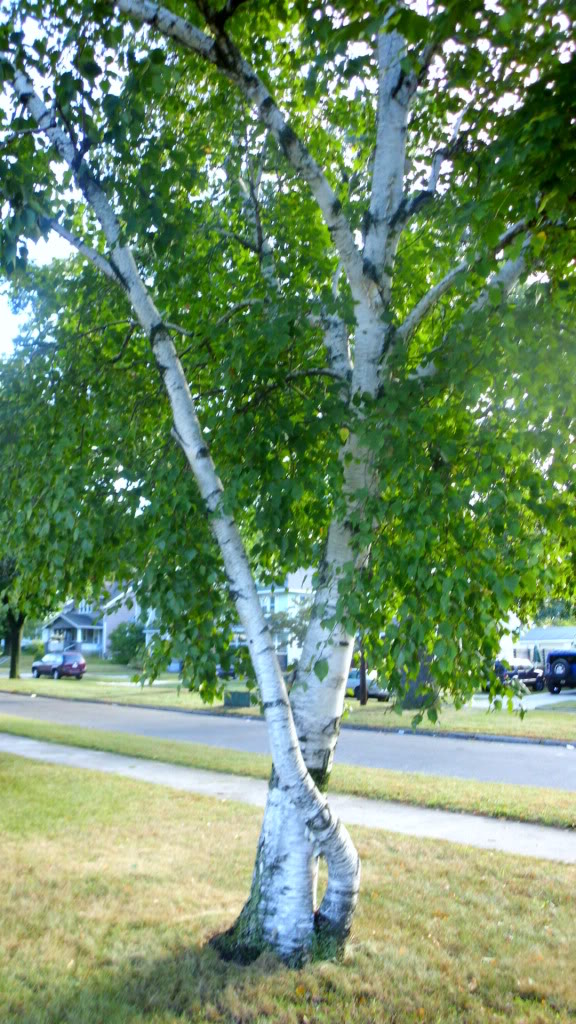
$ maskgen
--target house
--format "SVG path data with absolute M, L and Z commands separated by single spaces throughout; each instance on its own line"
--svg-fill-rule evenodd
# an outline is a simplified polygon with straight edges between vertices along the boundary
M 261 605 L 266 617 L 282 615 L 289 619 L 294 619 L 303 608 L 311 603 L 313 593 L 312 582 L 313 570 L 299 570 L 293 573 L 288 574 L 283 584 L 259 585 L 257 589 Z M 297 640 L 287 629 L 274 630 L 274 638 L 277 652 L 281 667 L 285 669 L 297 661 L 301 653 L 301 649 Z
M 539 627 L 535 627 L 522 631 L 513 646 L 513 656 L 519 658 L 527 658 L 533 661 L 545 662 L 547 654 L 552 650 L 576 649 L 576 624 L 571 626 L 558 626 L 554 625 Z
M 102 641 L 103 631 L 102 617 L 99 610 L 95 612 L 92 604 L 88 601 L 83 600 L 77 604 L 71 600 L 66 603 L 57 615 L 45 622 L 42 632 L 42 637 L 47 653 L 72 649 L 88 653 L 102 653 L 103 647 Z
M 141 610 L 130 588 L 122 590 L 114 584 L 110 589 L 110 595 L 105 602 L 97 604 L 84 599 L 77 604 L 72 600 L 66 603 L 56 615 L 45 623 L 42 632 L 42 638 L 47 652 L 51 652 L 72 649 L 105 657 L 109 654 L 111 635 L 120 624 L 140 621 Z
M 515 657 L 514 650 L 517 639 L 518 633 L 521 627 L 521 621 L 515 613 L 510 611 L 507 622 L 502 622 L 501 626 L 503 630 L 500 637 L 500 644 L 498 657 L 507 661 Z

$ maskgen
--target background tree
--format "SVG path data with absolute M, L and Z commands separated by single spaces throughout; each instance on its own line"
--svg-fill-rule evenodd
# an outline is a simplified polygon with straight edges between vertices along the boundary
M 574 604 L 568 600 L 564 599 L 555 599 L 551 598 L 544 601 L 538 609 L 534 617 L 534 624 L 542 626 L 553 625 L 573 625 L 576 621 L 576 608 Z
M 9 557 L 0 559 L 0 595 L 2 595 L 2 621 L 4 636 L 5 650 L 9 655 L 10 659 L 9 670 L 9 679 L 19 678 L 19 668 L 21 644 L 24 624 L 26 616 L 24 611 L 13 607 L 8 596 L 11 587 L 17 579 L 17 568 L 15 560 Z
M 143 655 L 145 635 L 143 627 L 135 623 L 123 623 L 116 628 L 111 635 L 110 640 L 110 651 L 112 659 L 118 663 L 127 665 L 138 659 Z
M 22 634 L 27 622 L 36 624 L 60 608 L 70 596 L 99 598 L 110 579 L 129 580 L 133 573 L 135 545 L 132 526 L 139 498 L 117 492 L 112 481 L 99 474 L 91 460 L 82 418 L 70 415 L 74 399 L 82 395 L 82 381 L 77 378 L 75 385 L 67 376 L 67 365 L 57 363 L 55 350 L 47 343 L 31 353 L 23 343 L 14 357 L 0 364 L 0 454 L 3 470 L 0 480 L 0 537 L 3 550 L 8 553 L 0 562 L 0 601 L 6 610 L 5 623 L 9 632 L 10 678 L 18 678 Z M 104 460 L 110 460 L 110 449 L 99 453 Z
M 436 686 L 460 703 L 476 688 L 496 650 L 500 622 L 511 608 L 530 614 L 555 573 L 571 589 L 573 427 L 568 382 L 573 378 L 573 27 L 563 3 L 520 0 L 504 9 L 456 0 L 417 10 L 345 0 L 335 6 L 177 3 L 170 10 L 145 0 L 89 5 L 73 0 L 69 4 L 23 2 L 4 26 L 5 133 L 1 151 L 4 269 L 37 298 L 28 364 L 40 365 L 54 396 L 70 383 L 70 420 L 92 437 L 75 463 L 113 500 L 121 478 L 135 539 L 151 526 L 142 590 L 157 581 L 160 615 L 189 622 L 190 659 L 206 666 L 214 638 L 208 623 L 240 617 L 268 724 L 274 766 L 250 898 L 224 946 L 251 956 L 269 945 L 288 960 L 342 947 L 350 927 L 359 887 L 359 856 L 325 798 L 355 637 L 361 630 L 371 665 L 386 672 L 397 689 L 417 677 L 424 651 Z M 315 599 L 297 675 L 289 700 L 253 580 L 279 577 L 299 566 L 317 565 Z M 52 230 L 67 238 L 82 259 L 48 278 L 48 294 L 26 275 L 26 239 Z M 327 862 L 329 885 L 316 906 L 317 857 Z M 88 422 L 84 398 L 107 414 Z M 164 447 L 170 430 L 185 459 Z

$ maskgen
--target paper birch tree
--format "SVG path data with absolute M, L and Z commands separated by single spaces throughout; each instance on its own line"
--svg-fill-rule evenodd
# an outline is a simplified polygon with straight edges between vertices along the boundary
M 271 947 L 288 962 L 342 949 L 351 926 L 361 880 L 358 853 L 325 797 L 344 706 L 346 679 L 360 630 L 371 664 L 386 670 L 400 695 L 426 661 L 434 681 L 427 713 L 436 717 L 439 693 L 466 700 L 494 655 L 500 621 L 512 607 L 529 612 L 549 584 L 570 588 L 572 427 L 565 386 L 571 372 L 573 177 L 572 23 L 562 3 L 430 3 L 425 14 L 416 6 L 344 2 L 335 6 L 227 1 L 223 6 L 126 0 L 88 5 L 74 1 L 6 8 L 2 71 L 6 100 L 2 143 L 3 261 L 18 290 L 31 287 L 36 302 L 29 361 L 69 376 L 89 373 L 89 403 L 110 402 L 111 413 L 86 425 L 94 461 L 107 435 L 122 453 L 130 441 L 123 410 L 165 444 L 168 423 L 155 387 L 159 375 L 169 407 L 172 437 L 195 481 L 179 476 L 173 510 L 184 494 L 200 524 L 194 545 L 187 525 L 148 492 L 144 514 L 170 528 L 179 551 L 161 611 L 166 621 L 192 618 L 199 590 L 223 595 L 242 625 L 269 733 L 273 770 L 249 899 L 219 949 L 245 958 Z M 313 609 L 296 678 L 288 694 L 255 583 L 303 565 L 316 567 Z M 68 240 L 77 261 L 44 277 L 26 272 L 25 238 L 52 232 Z M 150 479 L 174 482 L 175 453 L 150 468 Z M 131 459 L 123 454 L 98 466 L 111 482 Z M 317 899 L 318 858 L 326 861 L 329 882 Z M 140 486 L 146 471 L 141 453 L 132 483 Z

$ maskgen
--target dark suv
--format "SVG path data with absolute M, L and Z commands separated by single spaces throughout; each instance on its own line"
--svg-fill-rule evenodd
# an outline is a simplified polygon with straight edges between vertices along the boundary
M 559 694 L 563 686 L 576 686 L 576 650 L 572 649 L 570 650 L 562 650 L 549 652 L 546 659 L 545 676 L 547 686 L 550 693 Z
M 40 660 L 33 662 L 32 667 L 32 674 L 35 679 L 42 675 L 48 675 L 55 679 L 63 677 L 74 677 L 81 679 L 86 669 L 86 663 L 82 655 L 77 652 L 66 652 L 57 654 L 47 654 Z
M 532 690 L 539 692 L 544 689 L 544 673 L 542 667 L 533 663 L 530 660 L 521 658 L 512 658 L 508 660 L 497 659 L 494 665 L 494 670 L 496 674 L 503 683 L 509 682 L 519 681 L 523 683 Z M 488 692 L 490 688 L 489 683 L 485 690 Z

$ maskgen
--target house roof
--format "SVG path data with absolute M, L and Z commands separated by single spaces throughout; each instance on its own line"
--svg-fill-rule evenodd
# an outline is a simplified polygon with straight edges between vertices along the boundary
M 535 627 L 524 632 L 520 636 L 520 641 L 531 641 L 535 642 L 542 641 L 563 641 L 576 640 L 576 624 L 572 626 L 556 626 L 552 625 L 544 627 Z
M 102 629 L 102 623 L 95 621 L 94 616 L 86 613 L 78 613 L 69 611 L 65 613 L 60 613 L 53 618 L 47 621 L 45 625 L 48 627 L 55 628 L 62 626 L 67 626 L 77 628 L 85 628 Z

